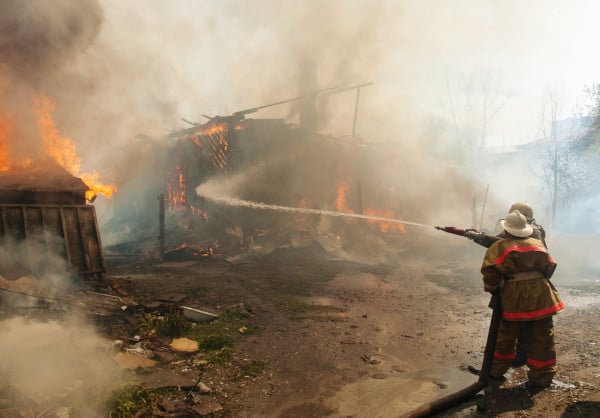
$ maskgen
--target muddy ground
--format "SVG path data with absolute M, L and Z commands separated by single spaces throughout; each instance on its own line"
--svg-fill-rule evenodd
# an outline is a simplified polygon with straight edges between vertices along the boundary
M 464 255 L 461 245 L 448 248 L 428 242 L 410 246 L 384 261 L 374 256 L 350 257 L 326 250 L 318 242 L 288 245 L 266 252 L 248 252 L 231 258 L 224 255 L 190 261 L 163 261 L 149 257 L 108 256 L 109 268 L 105 279 L 86 281 L 72 295 L 95 323 L 98 333 L 113 347 L 113 360 L 132 373 L 138 392 L 113 407 L 111 416 L 229 417 L 233 418 L 286 417 L 398 417 L 478 381 L 468 368 L 480 368 L 491 314 L 488 304 L 489 296 L 482 291 L 478 270 L 479 254 Z M 593 277 L 563 287 L 559 272 L 553 279 L 569 308 L 555 317 L 559 371 L 551 388 L 534 395 L 518 388 L 525 380 L 526 366 L 509 372 L 506 383 L 498 389 L 485 391 L 436 416 L 445 417 L 600 417 L 600 355 L 598 318 L 600 313 L 600 283 Z M 202 342 L 207 330 L 229 336 L 228 346 L 214 346 L 187 353 L 170 346 L 176 335 L 162 335 L 157 321 L 179 313 L 179 305 L 199 308 L 219 315 L 217 320 L 181 328 L 181 334 Z M 29 400 L 16 406 L 6 396 L 0 396 L 5 416 L 58 416 L 57 402 L 34 404 Z
M 186 295 L 185 304 L 216 312 L 231 306 L 242 306 L 250 313 L 247 319 L 252 331 L 236 337 L 232 358 L 220 364 L 209 363 L 196 370 L 198 377 L 210 390 L 196 404 L 209 400 L 208 415 L 228 417 L 399 417 L 428 402 L 438 399 L 474 383 L 478 379 L 468 369 L 481 366 L 491 312 L 487 305 L 490 297 L 481 290 L 477 261 L 456 251 L 437 251 L 437 259 L 427 254 L 426 245 L 399 253 L 394 263 L 371 263 L 350 261 L 333 255 L 316 243 L 306 246 L 280 248 L 268 254 L 243 256 L 228 260 L 224 257 L 188 262 L 126 264 L 112 268 L 106 279 L 139 303 L 148 303 L 166 293 Z M 600 286 L 595 278 L 567 287 L 562 286 L 559 273 L 554 280 L 569 308 L 555 318 L 559 371 L 551 388 L 534 395 L 518 388 L 526 379 L 526 366 L 509 372 L 507 382 L 498 389 L 486 391 L 437 416 L 560 417 L 590 417 L 600 415 L 600 354 L 598 318 L 600 311 Z M 246 374 L 240 370 L 249 370 L 248 365 L 256 366 Z

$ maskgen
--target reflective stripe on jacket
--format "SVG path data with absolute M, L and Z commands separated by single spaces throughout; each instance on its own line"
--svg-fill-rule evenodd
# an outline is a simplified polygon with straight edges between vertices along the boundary
M 549 280 L 557 265 L 542 242 L 538 239 L 532 237 L 522 238 L 508 236 L 492 244 L 486 252 L 481 269 L 485 288 L 492 291 L 501 288 L 502 311 L 503 319 L 513 321 L 535 320 L 555 314 L 565 307 L 553 285 Z M 517 279 L 511 281 L 511 277 L 527 277 L 527 280 Z

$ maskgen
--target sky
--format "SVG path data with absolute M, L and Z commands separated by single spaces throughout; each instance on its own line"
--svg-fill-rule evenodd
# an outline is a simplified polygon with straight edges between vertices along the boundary
M 527 142 L 535 136 L 539 127 L 539 115 L 548 90 L 560 98 L 565 117 L 572 114 L 585 86 L 597 82 L 600 60 L 593 52 L 600 30 L 594 19 L 600 8 L 595 1 L 438 0 L 302 0 L 180 0 L 168 1 L 69 0 L 20 2 L 7 0 L 0 41 L 5 67 L 0 60 L 0 76 L 5 108 L 16 107 L 14 97 L 38 92 L 56 100 L 56 117 L 65 133 L 76 140 L 87 151 L 100 143 L 110 146 L 124 143 L 139 134 L 156 135 L 187 126 L 180 118 L 204 122 L 203 114 L 220 115 L 300 95 L 299 78 L 303 61 L 315 64 L 315 88 L 337 87 L 369 82 L 374 84 L 362 90 L 357 132 L 368 140 L 417 141 L 433 119 L 451 125 L 482 125 L 483 89 L 488 89 L 487 146 Z M 331 134 L 349 134 L 354 103 L 353 91 L 330 96 L 329 117 Z M 285 106 L 266 109 L 255 116 L 287 116 Z M 21 48 L 31 36 L 31 31 L 45 48 Z M 86 152 L 92 165 L 105 153 Z M 15 20 L 24 22 L 17 32 L 10 26 Z M 74 21 L 76 30 L 65 30 Z
M 540 111 L 549 90 L 559 97 L 565 117 L 573 114 L 585 86 L 597 82 L 600 60 L 592 51 L 600 30 L 594 19 L 600 10 L 600 5 L 592 1 L 485 1 L 469 0 L 447 1 L 370 1 L 358 0 L 300 1 L 179 1 L 172 2 L 130 2 L 102 1 L 105 19 L 97 44 L 110 45 L 112 50 L 134 74 L 143 65 L 143 73 L 133 77 L 132 91 L 142 103 L 136 105 L 161 106 L 147 101 L 153 98 L 177 114 L 170 122 L 177 125 L 177 115 L 199 120 L 202 113 L 221 114 L 297 96 L 300 63 L 309 58 L 316 65 L 317 88 L 373 82 L 373 86 L 361 91 L 360 134 L 372 140 L 380 140 L 390 132 L 407 131 L 418 135 L 431 117 L 451 120 L 450 102 L 461 120 L 474 119 L 474 125 L 482 122 L 482 89 L 488 87 L 490 109 L 501 109 L 489 122 L 489 137 L 485 141 L 489 146 L 527 142 L 538 133 Z M 340 111 L 331 111 L 331 130 L 337 133 L 347 133 L 353 101 L 352 93 L 340 94 L 331 99 Z M 156 85 L 145 94 L 141 90 L 147 82 Z M 285 107 L 268 110 L 285 114 Z M 387 125 L 387 130 L 377 132 L 382 125 Z

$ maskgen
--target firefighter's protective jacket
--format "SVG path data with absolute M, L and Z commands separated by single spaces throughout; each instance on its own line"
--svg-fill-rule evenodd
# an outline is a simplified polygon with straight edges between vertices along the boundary
M 520 238 L 507 235 L 507 237 L 499 240 L 490 246 L 486 252 L 481 269 L 485 290 L 490 292 L 501 291 L 502 318 L 511 321 L 523 321 L 539 319 L 555 314 L 565 308 L 553 284 L 549 281 L 557 265 L 540 239 L 531 237 Z

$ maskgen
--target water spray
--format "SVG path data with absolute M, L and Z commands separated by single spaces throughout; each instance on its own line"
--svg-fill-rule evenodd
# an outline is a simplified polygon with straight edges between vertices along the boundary
M 245 207 L 262 210 L 268 210 L 292 213 L 301 214 L 307 214 L 322 215 L 338 217 L 356 218 L 383 222 L 398 223 L 409 225 L 431 228 L 435 228 L 434 226 L 398 219 L 342 212 L 327 210 L 307 208 L 293 207 L 269 204 L 245 200 L 227 196 L 208 195 L 198 188 L 197 191 L 198 195 L 216 202 L 230 206 Z

